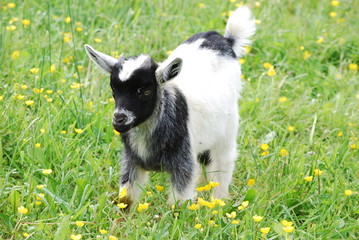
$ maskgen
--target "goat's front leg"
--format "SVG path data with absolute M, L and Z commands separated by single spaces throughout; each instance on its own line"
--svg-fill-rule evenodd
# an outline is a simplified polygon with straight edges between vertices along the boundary
M 194 200 L 196 196 L 195 188 L 198 171 L 198 165 L 195 160 L 194 156 L 190 156 L 184 157 L 182 154 L 181 159 L 176 159 L 176 166 L 172 170 L 171 175 L 172 187 L 171 191 L 169 195 L 168 203 L 171 205 L 177 202 L 175 201 L 183 202 L 186 200 Z
M 141 193 L 143 188 L 147 182 L 148 178 L 148 172 L 136 165 L 125 155 L 122 162 L 121 174 L 120 187 L 120 196 L 119 203 L 127 204 L 126 208 L 128 211 L 133 207 L 133 203 L 138 199 Z

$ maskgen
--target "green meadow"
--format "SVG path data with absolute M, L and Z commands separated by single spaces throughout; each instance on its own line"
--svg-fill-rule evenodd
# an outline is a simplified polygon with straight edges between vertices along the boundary
M 261 0 L 243 2 L 251 8 L 256 19 L 257 30 L 247 54 L 241 59 L 244 85 L 240 106 L 241 124 L 238 140 L 239 155 L 230 189 L 231 199 L 211 199 L 211 190 L 216 184 L 199 183 L 198 201 L 172 206 L 166 204 L 169 186 L 166 173 L 151 173 L 149 184 L 143 187 L 143 193 L 137 205 L 127 214 L 113 202 L 119 197 L 120 157 L 122 149 L 121 136 L 113 130 L 111 122 L 114 106 L 108 77 L 91 63 L 83 48 L 86 43 L 111 56 L 149 54 L 158 62 L 164 61 L 170 52 L 188 37 L 199 32 L 215 30 L 223 34 L 230 11 L 244 3 L 237 0 L 167 0 L 137 1 L 117 0 L 21 0 L 8 1 L 0 0 L 0 11 L 0 239 L 195 239 L 359 239 L 359 68 L 359 1 L 353 0 Z

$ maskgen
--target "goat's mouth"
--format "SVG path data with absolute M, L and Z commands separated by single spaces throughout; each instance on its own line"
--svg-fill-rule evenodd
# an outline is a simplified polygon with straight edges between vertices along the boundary
M 113 123 L 113 126 L 116 131 L 122 134 L 122 133 L 126 133 L 127 132 L 132 128 L 132 124 L 126 125 L 121 125 L 121 126 L 115 123 Z

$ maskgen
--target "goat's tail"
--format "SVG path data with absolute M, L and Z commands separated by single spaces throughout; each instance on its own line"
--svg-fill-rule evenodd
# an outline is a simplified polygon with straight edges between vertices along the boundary
M 252 40 L 248 39 L 254 35 L 256 29 L 255 20 L 252 16 L 250 9 L 248 7 L 242 6 L 235 10 L 230 16 L 227 23 L 225 32 L 224 37 L 233 40 L 233 49 L 237 57 L 244 55 L 245 51 L 245 47 L 250 45 Z

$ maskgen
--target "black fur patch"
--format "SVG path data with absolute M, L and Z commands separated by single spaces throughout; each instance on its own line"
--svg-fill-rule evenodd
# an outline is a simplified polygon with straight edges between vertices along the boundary
M 136 149 L 131 149 L 130 138 L 130 132 L 121 135 L 125 144 L 124 161 L 130 161 L 135 164 L 146 170 L 161 171 L 168 171 L 171 175 L 172 181 L 178 192 L 180 192 L 184 190 L 192 178 L 194 163 L 190 150 L 190 143 L 189 134 L 187 126 L 188 118 L 188 108 L 186 100 L 183 94 L 178 89 L 174 89 L 174 93 L 165 89 L 161 101 L 161 112 L 155 129 L 149 139 L 149 155 L 148 159 L 141 159 L 136 153 Z M 126 181 L 131 173 L 126 173 L 126 169 L 122 174 L 122 183 Z M 131 164 L 125 163 L 124 166 L 129 166 L 128 170 L 131 171 Z
M 210 151 L 208 150 L 198 155 L 198 157 L 197 157 L 199 162 L 204 165 L 206 166 L 210 164 L 212 161 L 210 154 Z
M 203 43 L 199 47 L 204 48 L 212 50 L 219 53 L 220 55 L 224 56 L 228 56 L 233 58 L 237 58 L 235 52 L 233 51 L 234 39 L 230 38 L 226 38 L 221 35 L 217 32 L 213 31 L 208 31 L 210 32 L 205 32 L 196 34 L 192 36 L 183 43 L 188 44 L 189 44 L 194 42 L 200 39 L 204 39 Z

